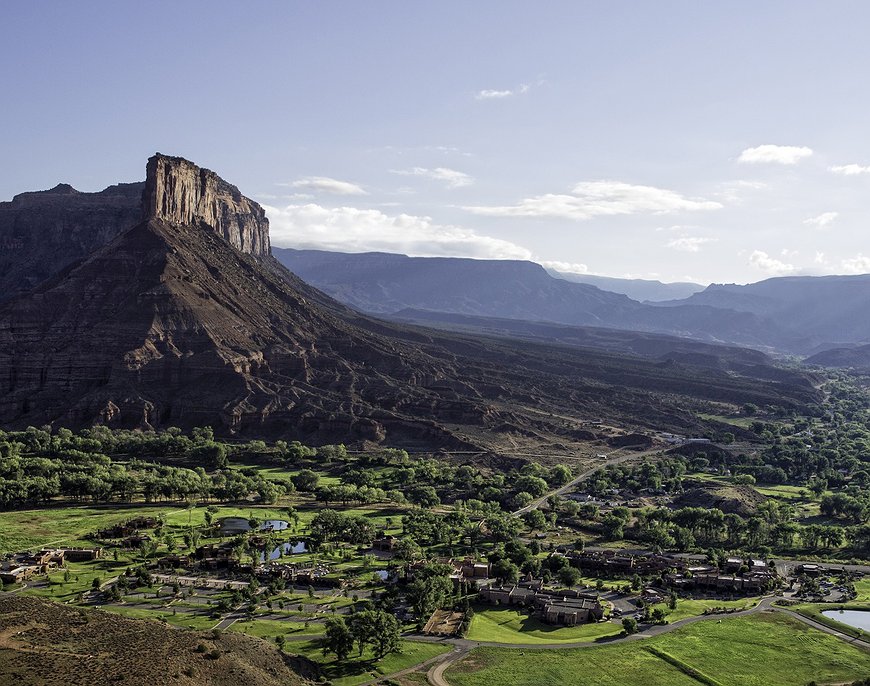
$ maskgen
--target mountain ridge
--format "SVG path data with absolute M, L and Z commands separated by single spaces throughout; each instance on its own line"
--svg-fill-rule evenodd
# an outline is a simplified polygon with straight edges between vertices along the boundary
M 805 384 L 744 378 L 671 360 L 657 363 L 602 350 L 583 350 L 445 332 L 377 320 L 347 308 L 290 273 L 271 256 L 241 250 L 210 222 L 236 207 L 247 218 L 250 205 L 228 195 L 226 209 L 181 215 L 172 208 L 192 205 L 199 191 L 187 184 L 191 196 L 153 214 L 33 289 L 0 305 L 0 422 L 9 427 L 50 424 L 77 427 L 95 423 L 134 428 L 211 425 L 220 433 L 298 439 L 317 444 L 339 440 L 495 451 L 525 445 L 566 450 L 589 432 L 581 428 L 594 417 L 605 416 L 624 427 L 703 432 L 704 424 L 690 407 L 708 401 L 807 408 L 818 400 L 817 392 Z M 186 163 L 177 163 L 183 177 L 190 173 Z

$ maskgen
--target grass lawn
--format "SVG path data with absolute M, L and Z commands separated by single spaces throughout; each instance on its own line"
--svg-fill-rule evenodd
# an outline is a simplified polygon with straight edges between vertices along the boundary
M 465 660 L 448 670 L 446 677 L 454 686 L 521 686 L 582 684 L 588 686 L 696 686 L 700 683 L 722 686 L 803 686 L 813 680 L 823 684 L 849 682 L 870 674 L 870 654 L 783 615 L 759 614 L 751 617 L 729 618 L 699 622 L 656 638 L 619 645 L 579 649 L 549 650 L 530 656 L 516 649 L 484 648 L 476 650 Z
M 142 619 L 150 619 L 158 621 L 164 621 L 178 627 L 202 631 L 209 630 L 217 624 L 217 620 L 204 616 L 198 616 L 180 613 L 174 615 L 170 612 L 162 611 L 152 611 L 141 608 L 112 605 L 102 606 L 101 610 L 131 618 Z
M 857 592 L 857 596 L 854 602 L 870 602 L 870 577 L 867 577 L 855 582 L 855 588 Z
M 758 604 L 759 598 L 748 598 L 744 599 L 729 601 L 723 600 L 708 600 L 682 599 L 678 600 L 676 610 L 670 610 L 667 603 L 658 604 L 654 607 L 663 608 L 667 613 L 668 622 L 672 623 L 690 617 L 703 615 L 707 609 L 716 608 L 726 608 L 736 611 L 750 609 Z
M 178 511 L 178 507 L 162 506 L 120 507 L 116 505 L 103 507 L 75 505 L 34 510 L 21 510 L 0 513 L 0 551 L 13 552 L 32 549 L 51 544 L 93 546 L 92 542 L 83 537 L 97 530 L 142 515 L 154 516 L 165 515 Z
M 255 620 L 248 621 L 237 621 L 230 626 L 229 630 L 261 638 L 273 639 L 278 635 L 310 635 L 315 636 L 323 633 L 325 629 L 324 623 L 314 622 L 310 623 L 307 629 L 303 622 L 295 622 L 280 620 Z
M 401 652 L 388 655 L 378 662 L 374 662 L 368 650 L 359 658 L 356 651 L 346 660 L 341 663 L 336 662 L 334 655 L 324 656 L 318 641 L 287 644 L 286 651 L 301 654 L 319 663 L 326 679 L 336 686 L 354 686 L 399 671 L 406 669 L 430 659 L 450 650 L 451 646 L 403 640 L 401 644 Z
M 622 631 L 621 626 L 610 622 L 587 624 L 574 627 L 554 627 L 513 609 L 480 608 L 473 617 L 467 638 L 476 641 L 521 644 L 536 644 L 585 641 L 593 641 L 601 637 L 615 635 Z

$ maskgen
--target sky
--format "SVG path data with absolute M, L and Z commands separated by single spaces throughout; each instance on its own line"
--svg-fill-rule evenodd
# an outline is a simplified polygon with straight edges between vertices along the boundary
M 144 178 L 145 160 L 155 152 L 183 156 L 218 173 L 267 208 L 274 245 L 356 252 L 375 250 L 409 254 L 532 260 L 561 271 L 677 281 L 744 283 L 781 275 L 870 273 L 870 91 L 865 84 L 870 65 L 870 2 L 681 2 L 357 2 L 32 2 L 9 0 L 0 27 L 0 199 L 65 182 L 84 192 Z

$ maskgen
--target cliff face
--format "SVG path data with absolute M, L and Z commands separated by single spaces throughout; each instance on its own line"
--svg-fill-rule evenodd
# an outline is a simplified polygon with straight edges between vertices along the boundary
M 263 258 L 270 254 L 269 227 L 264 211 L 257 203 L 243 196 L 236 187 L 224 181 L 214 173 L 181 158 L 157 154 L 148 161 L 146 182 L 117 184 L 95 193 L 80 192 L 67 184 L 60 184 L 50 190 L 24 193 L 15 196 L 12 201 L 0 203 L 0 302 L 22 295 L 73 264 L 85 258 L 146 218 L 153 218 L 172 224 L 205 224 L 239 251 Z
M 0 203 L 0 301 L 20 295 L 114 239 L 118 234 L 134 226 L 142 217 L 141 199 L 144 183 L 117 184 L 97 193 L 79 192 L 67 184 L 60 184 L 51 190 L 18 194 L 10 202 Z
M 270 255 L 269 226 L 263 208 L 255 202 L 243 196 L 237 188 L 222 179 L 212 171 L 200 167 L 182 158 L 157 154 L 148 160 L 146 182 L 143 197 L 145 218 L 157 219 L 170 224 L 189 225 L 204 223 L 213 229 L 239 251 L 261 257 Z

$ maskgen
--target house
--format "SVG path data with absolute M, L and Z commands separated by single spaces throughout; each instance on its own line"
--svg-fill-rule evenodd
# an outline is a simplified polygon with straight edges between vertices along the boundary
M 733 573 L 737 572 L 744 566 L 744 560 L 740 558 L 736 557 L 730 557 L 725 560 L 723 567 L 724 572 Z
M 603 617 L 603 610 L 597 596 L 572 589 L 565 590 L 545 589 L 541 587 L 539 582 L 534 582 L 536 587 L 528 585 L 502 586 L 488 586 L 479 590 L 479 599 L 494 605 L 505 605 L 529 608 L 546 622 L 566 626 L 572 626 L 598 620 Z
M 14 584 L 23 582 L 42 571 L 40 567 L 33 565 L 19 565 L 0 570 L 0 580 L 4 584 Z
M 542 618 L 547 623 L 565 626 L 573 626 L 599 620 L 603 617 L 603 610 L 598 600 L 591 600 L 586 598 L 558 599 L 554 597 L 545 601 L 540 609 Z
M 103 556 L 103 548 L 98 547 L 96 548 L 63 548 L 58 551 L 65 560 L 71 562 L 80 562 L 96 560 Z

